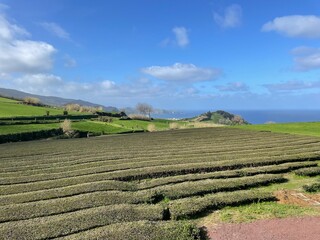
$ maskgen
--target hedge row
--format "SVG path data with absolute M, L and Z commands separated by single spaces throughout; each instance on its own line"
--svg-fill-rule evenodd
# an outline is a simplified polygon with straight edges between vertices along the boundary
M 121 159 L 125 159 L 129 158 L 136 163 L 148 160 L 160 160 L 168 158 L 173 158 L 176 160 L 183 160 L 187 154 L 190 158 L 192 155 L 194 159 L 206 158 L 220 160 L 240 157 L 244 158 L 249 156 L 258 158 L 265 157 L 275 157 L 283 155 L 284 150 L 292 155 L 293 149 L 296 153 L 300 148 L 300 153 L 310 149 L 311 148 L 317 150 L 317 142 L 309 146 L 304 146 L 303 150 L 296 145 L 290 146 L 294 149 L 282 148 L 277 150 L 273 148 L 270 152 L 270 146 L 266 149 L 259 149 L 259 156 L 255 150 L 251 149 L 251 144 L 246 144 L 246 150 L 237 150 L 237 152 L 231 152 L 234 147 L 227 147 L 225 151 L 220 153 L 221 149 L 226 147 L 216 143 L 208 148 L 208 144 L 204 144 L 196 147 L 194 146 L 176 146 L 172 144 L 169 146 L 164 146 L 162 144 L 152 144 L 152 142 L 144 143 L 144 139 L 147 136 L 138 137 L 136 134 L 126 139 L 126 147 L 122 146 L 120 142 L 122 137 L 118 135 L 112 142 L 108 141 L 108 145 L 96 139 L 92 139 L 91 141 L 85 141 L 89 148 L 85 148 L 79 156 L 78 160 L 71 161 L 72 164 L 87 162 L 97 162 L 87 157 L 82 156 L 90 154 L 93 149 L 97 153 L 93 156 L 104 154 L 121 156 Z M 3 162 L 4 166 L 10 167 L 12 164 L 16 166 L 16 170 L 25 170 L 25 168 L 33 169 L 33 167 L 43 169 L 48 167 L 49 163 L 60 164 L 67 160 L 66 164 L 69 165 L 69 157 L 74 157 L 73 154 L 67 152 L 62 155 L 58 159 L 50 156 L 45 160 L 39 156 L 27 156 L 20 165 L 16 165 L 16 161 L 9 161 L 13 158 L 8 158 Z M 56 143 L 52 147 L 52 151 L 56 151 L 58 149 L 72 148 L 72 144 L 82 144 L 81 142 L 75 141 L 76 142 L 62 144 Z M 136 149 L 132 155 L 127 151 L 129 147 Z M 139 151 L 138 149 L 145 149 L 146 145 L 150 151 Z M 24 150 L 31 151 L 28 149 L 24 149 L 20 146 L 20 151 L 24 152 Z M 167 151 L 163 153 L 162 148 L 164 147 Z M 144 146 L 140 148 L 140 141 Z M 130 143 L 130 139 L 134 141 L 134 143 Z M 161 148 L 157 148 L 158 145 L 163 147 Z M 281 146 L 283 144 L 277 144 L 277 146 Z
M 234 178 L 220 179 L 211 179 L 192 182 L 185 182 L 171 185 L 167 185 L 155 188 L 152 189 L 159 193 L 158 194 L 171 199 L 175 199 L 192 196 L 225 191 L 233 191 L 242 189 L 246 189 L 259 186 L 266 185 L 273 183 L 278 183 L 287 181 L 283 176 L 279 175 L 269 174 L 264 175 L 259 175 L 251 177 Z
M 158 221 L 163 219 L 164 211 L 163 207 L 159 205 L 124 205 L 113 205 L 87 209 L 69 213 L 20 221 L 8 222 L 0 224 L 0 239 L 48 239 L 65 236 L 74 233 L 102 226 L 123 222 L 129 222 L 143 220 Z
M 0 121 L 0 126 L 5 125 L 19 125 L 36 124 L 43 124 L 54 123 L 58 123 L 62 121 L 58 120 L 27 120 L 25 121 Z
M 152 201 L 157 197 L 156 193 L 151 191 L 128 192 L 112 191 L 105 191 L 101 192 L 96 192 L 84 194 L 61 198 L 57 198 L 49 200 L 39 201 L 26 203 L 5 205 L 6 206 L 0 206 L 0 223 L 4 222 L 28 219 L 71 212 L 79 210 L 103 206 L 119 204 L 129 204 L 148 203 Z
M 198 240 L 203 239 L 199 230 L 192 222 L 186 221 L 160 221 L 156 222 L 148 221 L 136 221 L 138 222 L 119 223 L 97 228 L 60 238 L 60 240 L 93 240 L 91 239 L 100 240 L 110 239 L 119 240 Z
M 315 183 L 308 185 L 304 185 L 303 188 L 305 191 L 310 192 L 320 192 L 320 181 L 319 183 Z
M 3 164 L 3 167 L 0 171 L 0 177 L 13 177 L 26 175 L 29 176 L 40 174 L 49 175 L 47 174 L 68 173 L 77 171 L 83 172 L 83 170 L 88 171 L 94 171 L 93 167 L 100 170 L 102 165 L 105 171 L 139 168 L 140 167 L 148 167 L 166 165 L 171 165 L 192 163 L 213 162 L 236 159 L 237 161 L 241 161 L 244 159 L 252 159 L 252 161 L 266 160 L 266 158 L 276 159 L 283 153 L 284 149 L 280 151 L 272 151 L 271 154 L 269 149 L 267 154 L 263 154 L 263 151 L 259 151 L 259 155 L 254 151 L 243 154 L 218 154 L 214 157 L 212 157 L 212 153 L 201 153 L 200 157 L 198 153 L 189 153 L 187 160 L 184 154 L 176 155 L 170 155 L 158 154 L 151 156 L 146 154 L 141 156 L 127 156 L 120 152 L 114 154 L 118 158 L 111 159 L 105 157 L 105 154 L 101 155 L 97 151 L 97 155 L 88 159 L 88 157 L 84 152 L 75 160 L 74 159 L 75 155 L 72 153 L 73 158 L 67 160 L 65 164 L 61 164 L 60 160 L 53 164 L 48 161 L 44 165 L 36 161 L 31 165 L 25 165 L 13 167 Z M 290 152 L 289 156 L 301 152 L 301 150 L 286 150 Z M 320 146 L 316 146 L 308 149 L 309 150 L 318 150 Z M 60 155 L 63 160 L 64 159 L 72 154 Z M 78 135 L 82 135 L 87 138 L 87 132 L 84 132 Z M 130 162 L 126 161 L 128 158 L 130 158 Z M 26 164 L 26 160 L 21 164 Z
M 89 182 L 81 183 L 84 181 L 90 181 L 95 179 L 84 179 L 80 178 L 78 182 L 73 181 L 73 182 L 67 180 L 64 184 L 76 184 L 70 186 L 62 187 L 58 187 L 62 183 L 61 181 L 56 184 L 48 182 L 48 187 L 52 187 L 52 189 L 41 190 L 41 186 L 36 185 L 36 183 L 23 185 L 1 186 L 0 189 L 2 194 L 11 194 L 9 195 L 4 195 L 0 196 L 0 206 L 9 204 L 30 202 L 35 201 L 52 199 L 99 191 L 119 190 L 120 191 L 130 191 L 148 189 L 168 184 L 185 182 L 186 181 L 194 181 L 208 179 L 230 178 L 260 174 L 273 173 L 284 173 L 293 169 L 304 167 L 316 166 L 316 163 L 310 162 L 298 162 L 296 163 L 287 163 L 279 165 L 274 165 L 262 167 L 240 169 L 240 170 L 223 171 L 210 173 L 181 175 L 170 177 L 152 179 L 138 183 L 132 183 L 109 180 L 98 179 L 98 177 L 95 182 Z M 22 190 L 26 192 L 19 193 Z
M 284 173 L 297 169 L 301 168 L 312 167 L 317 166 L 317 163 L 313 162 L 294 162 L 292 163 L 286 163 L 277 165 L 273 165 L 258 167 L 245 168 L 234 170 L 220 171 L 216 172 L 202 173 L 190 174 L 158 178 L 143 180 L 140 181 L 137 186 L 138 189 L 146 189 L 167 184 L 178 183 L 186 181 L 194 181 L 206 179 L 232 178 L 244 176 L 251 176 L 259 174 Z
M 0 118 L 0 121 L 25 121 L 32 120 L 36 121 L 41 120 L 55 120 L 59 119 L 62 120 L 66 119 L 75 120 L 87 119 L 96 118 L 99 116 L 94 114 L 89 114 L 87 115 L 52 115 L 46 116 L 48 115 L 40 116 L 22 116 L 10 117 Z
M 91 168 L 63 173 L 41 174 L 28 176 L 14 177 L 7 177 L 1 179 L 0 185 L 5 185 L 23 183 L 27 183 L 74 177 L 79 177 L 84 175 L 97 174 L 105 175 L 105 179 L 125 181 L 146 179 L 151 178 L 171 176 L 193 173 L 199 173 L 230 170 L 240 169 L 246 167 L 255 167 L 279 164 L 290 162 L 311 161 L 320 159 L 318 155 L 314 157 L 309 157 L 305 158 L 301 157 L 291 158 L 278 158 L 255 161 L 251 159 L 245 159 L 236 161 L 234 160 L 230 160 L 214 162 L 193 163 L 162 166 L 158 166 L 129 169 L 114 171 L 110 171 L 118 166 L 100 166 L 100 168 Z
M 295 174 L 301 176 L 315 176 L 320 175 L 320 168 L 318 165 L 317 167 L 303 168 L 295 171 Z
M 175 200 L 170 202 L 169 206 L 171 217 L 171 219 L 181 219 L 194 218 L 198 215 L 209 210 L 214 210 L 219 209 L 226 206 L 235 206 L 254 202 L 263 201 L 271 201 L 276 199 L 271 193 L 259 191 L 246 190 L 242 190 L 238 191 L 223 193 L 209 194 L 202 197 L 194 197 Z
M 121 204 L 155 203 L 160 201 L 165 198 L 175 199 L 185 197 L 210 193 L 226 191 L 231 191 L 243 189 L 285 181 L 285 180 L 282 176 L 274 175 L 259 175 L 254 177 L 247 177 L 232 179 L 212 180 L 208 180 L 193 182 L 186 182 L 178 184 L 159 187 L 149 190 L 145 190 L 134 192 L 104 191 L 90 193 L 55 199 L 26 203 L 5 205 L 0 207 L 0 222 L 28 219 L 43 216 L 57 214 L 89 208 L 97 207 L 106 205 Z
M 247 167 L 256 167 L 269 165 L 280 164 L 289 162 L 312 161 L 319 160 L 319 156 L 315 154 L 315 157 L 308 157 L 282 158 L 268 159 L 257 161 L 252 160 L 254 159 L 245 159 L 237 161 L 233 159 L 233 160 L 220 161 L 216 162 L 205 162 L 201 163 L 189 164 L 182 164 L 167 166 L 161 166 L 132 169 L 115 172 L 109 172 L 110 179 L 123 181 L 127 181 L 147 179 L 151 178 L 171 176 L 187 174 L 192 173 L 200 173 L 218 171 L 233 170 L 242 168 Z
M 34 140 L 39 139 L 47 138 L 61 135 L 63 134 L 63 130 L 60 128 L 56 129 L 44 130 L 29 132 L 25 132 L 12 134 L 0 135 L 0 144 L 3 143 L 11 142 L 26 141 Z
M 85 176 L 74 178 L 67 178 L 55 180 L 46 181 L 23 184 L 19 184 L 0 186 L 0 195 L 9 195 L 14 198 L 18 196 L 22 198 L 29 199 L 46 196 L 50 198 L 57 196 L 57 197 L 67 195 L 65 196 L 95 191 L 102 190 L 133 190 L 133 185 L 130 183 L 111 180 L 105 180 L 106 176 L 102 175 L 101 177 L 93 175 L 94 176 Z M 3 196 L 6 197 L 11 197 L 9 196 Z

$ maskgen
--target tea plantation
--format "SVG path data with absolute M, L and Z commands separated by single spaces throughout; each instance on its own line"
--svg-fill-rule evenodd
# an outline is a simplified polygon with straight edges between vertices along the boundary
M 4 144 L 0 145 L 0 239 L 168 239 L 202 239 L 199 229 L 189 220 L 198 218 L 209 211 L 231 206 L 260 201 L 274 201 L 272 193 L 258 188 L 271 184 L 275 184 L 287 181 L 283 174 L 290 172 L 319 174 L 320 146 L 320 138 L 298 135 L 243 130 L 234 128 L 203 128 L 109 136 L 81 139 L 49 140 Z

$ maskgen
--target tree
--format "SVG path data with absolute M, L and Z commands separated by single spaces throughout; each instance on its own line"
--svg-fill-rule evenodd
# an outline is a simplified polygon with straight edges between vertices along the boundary
M 23 100 L 23 101 L 25 104 L 36 105 L 40 103 L 40 100 L 38 98 L 32 97 L 25 97 Z
M 136 106 L 137 111 L 142 114 L 147 115 L 148 115 L 149 119 L 151 119 L 151 113 L 154 111 L 152 106 L 148 104 L 144 103 L 138 103 Z

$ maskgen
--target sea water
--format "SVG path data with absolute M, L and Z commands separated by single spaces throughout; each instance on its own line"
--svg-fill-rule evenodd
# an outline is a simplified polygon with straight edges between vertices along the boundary
M 225 110 L 228 112 L 238 115 L 242 116 L 245 120 L 252 124 L 261 124 L 271 122 L 277 123 L 296 122 L 313 122 L 320 121 L 320 110 Z M 190 111 L 172 111 L 171 113 L 159 114 L 155 114 L 151 115 L 155 118 L 176 119 L 190 118 L 197 116 L 207 111 L 208 110 L 194 110 Z

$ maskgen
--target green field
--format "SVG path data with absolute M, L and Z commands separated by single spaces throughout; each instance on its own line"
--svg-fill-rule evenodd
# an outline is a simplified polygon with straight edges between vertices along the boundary
M 23 132 L 30 132 L 44 130 L 55 129 L 60 127 L 60 124 L 58 123 L 51 123 L 49 124 L 35 124 L 17 125 L 6 125 L 0 126 L 0 135 L 9 134 L 11 134 Z
M 44 116 L 48 113 L 46 112 L 49 111 L 50 115 L 62 115 L 64 110 L 62 109 L 64 108 L 44 107 L 34 106 L 22 104 L 22 103 L 23 102 L 0 97 L 0 118 L 3 117 L 27 116 Z M 81 114 L 74 112 L 70 112 L 70 114 Z
M 286 123 L 270 124 L 266 124 L 250 125 L 234 126 L 237 128 L 249 130 L 262 131 L 268 131 L 282 133 L 286 133 L 303 135 L 316 136 L 320 136 L 320 122 L 304 122 L 300 123 Z
M 50 239 L 54 238 L 67 239 L 189 239 L 200 239 L 194 223 L 202 219 L 205 214 L 228 206 L 241 205 L 252 202 L 274 201 L 273 190 L 293 186 L 302 186 L 299 179 L 303 179 L 303 184 L 314 182 L 318 177 L 292 177 L 294 171 L 301 169 L 318 169 L 320 138 L 306 136 L 244 130 L 233 128 L 207 128 L 109 136 L 94 138 L 57 140 L 4 144 L 0 145 L 0 239 Z M 267 212 L 271 205 L 260 205 L 251 211 Z M 221 218 L 227 220 L 231 210 L 227 208 Z M 240 208 L 232 211 L 244 212 L 249 211 Z M 273 207 L 275 211 L 285 211 L 279 207 Z M 289 208 L 295 213 L 299 209 Z

